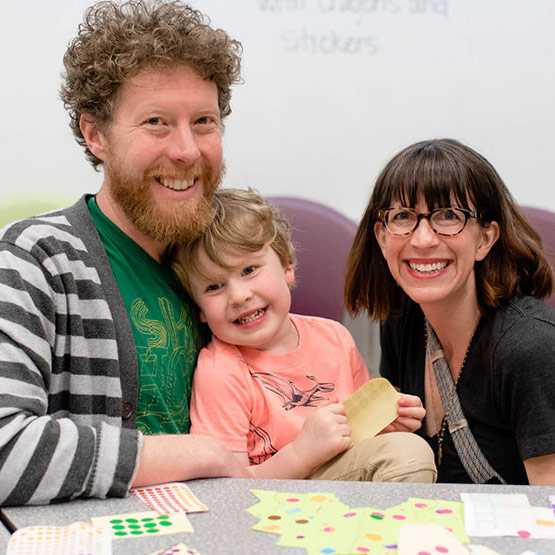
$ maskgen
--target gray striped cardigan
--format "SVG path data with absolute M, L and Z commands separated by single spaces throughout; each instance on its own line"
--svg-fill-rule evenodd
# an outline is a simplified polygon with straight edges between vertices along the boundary
M 126 495 L 136 467 L 142 436 L 134 428 L 134 421 L 122 419 L 122 405 L 136 406 L 136 353 L 128 316 L 101 243 L 83 197 L 74 207 L 10 224 L 0 232 L 0 505 L 42 504 L 80 496 L 101 497 Z

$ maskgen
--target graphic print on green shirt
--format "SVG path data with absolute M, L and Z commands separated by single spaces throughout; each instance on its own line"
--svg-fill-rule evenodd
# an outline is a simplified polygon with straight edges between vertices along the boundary
M 158 263 L 105 216 L 98 207 L 93 196 L 88 198 L 88 207 L 108 256 L 110 264 L 128 312 L 136 346 L 138 369 L 138 401 L 135 421 L 137 429 L 146 434 L 171 433 L 188 433 L 190 426 L 189 407 L 193 374 L 199 352 L 204 343 L 203 331 L 196 308 L 180 285 L 172 270 Z

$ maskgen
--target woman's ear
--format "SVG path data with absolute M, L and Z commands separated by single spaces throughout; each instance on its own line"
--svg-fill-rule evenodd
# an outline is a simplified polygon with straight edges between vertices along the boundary
M 484 260 L 499 237 L 499 226 L 497 222 L 493 221 L 480 227 L 481 236 L 477 248 L 475 258 L 476 261 L 480 261 Z
M 374 234 L 379 245 L 383 253 L 383 251 L 385 247 L 385 241 L 386 231 L 385 227 L 382 222 L 378 221 L 374 224 Z
M 79 121 L 80 129 L 89 150 L 100 160 L 104 161 L 107 150 L 107 141 L 104 133 L 101 129 L 95 117 L 88 113 L 81 113 Z

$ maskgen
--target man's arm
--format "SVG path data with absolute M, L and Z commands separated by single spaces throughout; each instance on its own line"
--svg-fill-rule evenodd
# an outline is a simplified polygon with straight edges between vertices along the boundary
M 238 461 L 234 454 L 216 440 L 207 436 L 182 434 L 184 435 L 165 435 L 145 436 L 143 446 L 140 453 L 138 467 L 132 483 L 133 487 L 143 486 L 153 484 L 202 478 L 226 476 L 231 477 L 253 477 L 248 469 Z
M 47 224 L 44 218 L 36 233 L 26 233 L 23 225 L 9 229 L 5 235 L 14 235 L 13 240 L 0 242 L 0 505 L 42 504 L 82 496 L 104 497 L 126 495 L 137 461 L 141 438 L 137 430 L 122 429 L 118 415 L 120 383 L 117 372 L 117 347 L 115 339 L 106 333 L 111 314 L 106 301 L 90 293 L 101 287 L 97 275 L 81 261 L 78 240 L 66 231 L 58 218 L 59 228 Z M 37 244 L 42 240 L 47 244 L 49 252 Z M 74 306 L 89 313 L 76 313 Z M 80 295 L 82 291 L 88 295 L 84 301 Z

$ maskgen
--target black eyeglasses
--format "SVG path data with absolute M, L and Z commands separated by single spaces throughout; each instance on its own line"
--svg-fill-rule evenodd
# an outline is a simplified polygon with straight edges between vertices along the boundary
M 414 209 L 402 207 L 380 210 L 379 217 L 389 232 L 394 235 L 401 236 L 409 235 L 416 230 L 422 219 L 427 219 L 429 222 L 433 231 L 437 234 L 445 236 L 453 236 L 461 233 L 469 219 L 478 217 L 472 211 L 459 208 L 441 208 L 435 209 L 427 213 L 417 213 Z

